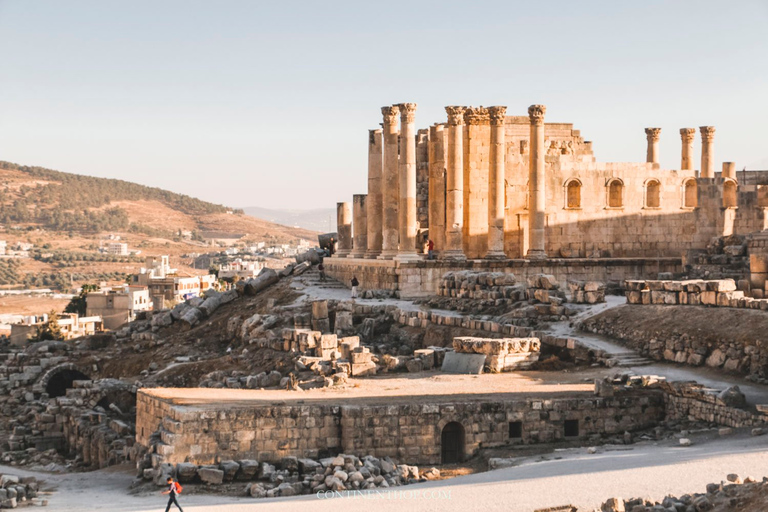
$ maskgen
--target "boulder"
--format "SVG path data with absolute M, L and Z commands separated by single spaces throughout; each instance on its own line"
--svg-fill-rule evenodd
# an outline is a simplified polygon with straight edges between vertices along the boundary
M 236 479 L 242 481 L 248 481 L 253 479 L 257 477 L 259 472 L 260 464 L 256 460 L 248 459 L 239 461 L 240 470 L 236 476 Z
M 223 483 L 224 471 L 217 469 L 206 467 L 202 467 L 197 470 L 198 475 L 203 483 L 217 485 Z
M 199 322 L 203 315 L 200 310 L 194 307 L 188 307 L 184 312 L 179 321 L 186 325 L 189 328 L 193 327 Z
M 733 386 L 724 390 L 718 394 L 718 399 L 724 402 L 727 406 L 731 407 L 740 408 L 746 407 L 746 399 L 745 395 L 741 392 L 738 386 Z
M 234 480 L 236 475 L 240 468 L 240 465 L 236 462 L 232 460 L 228 460 L 220 462 L 220 467 L 223 472 L 223 480 L 229 482 Z
M 185 463 L 178 463 L 176 466 L 176 472 L 179 482 L 184 483 L 193 481 L 197 473 L 197 465 L 190 463 Z
M 624 501 L 620 498 L 611 498 L 602 504 L 600 511 L 603 512 L 625 512 Z
M 258 483 L 250 483 L 246 489 L 246 493 L 252 497 L 257 498 L 262 498 L 266 497 L 267 493 L 266 489 L 264 488 L 262 484 Z

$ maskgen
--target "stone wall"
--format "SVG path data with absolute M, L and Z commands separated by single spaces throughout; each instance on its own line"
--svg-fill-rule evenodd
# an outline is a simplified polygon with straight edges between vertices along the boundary
M 256 399 L 244 404 L 248 392 L 230 392 L 236 401 L 196 405 L 179 399 L 161 398 L 146 389 L 140 391 L 140 403 L 148 405 L 138 410 L 137 424 L 145 424 L 144 416 L 148 415 L 153 422 L 159 411 L 167 411 L 156 450 L 165 463 L 190 462 L 194 464 L 216 463 L 222 460 L 256 459 L 260 462 L 274 462 L 289 456 L 316 458 L 326 453 L 335 455 L 341 452 L 358 456 L 395 457 L 402 462 L 417 464 L 441 463 L 441 434 L 447 423 L 458 422 L 463 433 L 463 453 L 465 457 L 475 454 L 478 449 L 517 443 L 531 444 L 566 440 L 565 423 L 569 420 L 573 440 L 597 434 L 615 434 L 653 426 L 665 416 L 662 393 L 649 391 L 625 392 L 611 398 L 603 398 L 586 395 L 568 398 L 519 398 L 480 400 L 473 397 L 436 400 L 429 403 L 373 404 L 363 403 L 338 405 L 268 404 Z M 136 442 L 149 447 L 150 439 L 139 431 Z M 519 422 L 519 429 L 510 427 L 510 422 Z
M 750 427 L 764 425 L 768 419 L 766 414 L 732 406 L 716 394 L 695 383 L 670 383 L 662 382 L 661 387 L 665 394 L 665 403 L 667 418 L 671 420 L 695 420 L 708 422 L 735 428 Z
M 569 280 L 584 281 L 598 281 L 609 284 L 620 284 L 629 279 L 645 279 L 654 277 L 663 272 L 678 273 L 682 271 L 681 257 L 649 258 L 550 259 L 542 261 L 518 260 L 493 261 L 485 260 L 473 260 L 462 263 L 436 260 L 405 263 L 386 260 L 353 259 L 345 258 L 326 258 L 324 264 L 328 275 L 348 286 L 354 275 L 360 282 L 359 290 L 386 290 L 405 298 L 413 298 L 437 295 L 444 275 L 448 272 L 459 272 L 465 270 L 484 272 L 513 273 L 520 282 L 530 276 L 541 274 L 553 275 L 563 288 Z
M 681 305 L 740 308 L 768 311 L 768 299 L 759 299 L 745 296 L 744 292 L 736 289 L 736 283 L 730 278 L 720 280 L 687 280 L 683 281 L 661 280 L 629 280 L 625 282 L 626 297 L 629 304 L 640 305 Z

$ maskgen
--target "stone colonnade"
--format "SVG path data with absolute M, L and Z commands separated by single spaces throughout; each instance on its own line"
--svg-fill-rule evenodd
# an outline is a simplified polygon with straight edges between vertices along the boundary
M 468 255 L 473 258 L 504 259 L 505 207 L 505 106 L 482 107 L 446 106 L 447 122 L 430 126 L 428 143 L 429 235 L 437 255 L 444 260 L 466 260 Z M 354 208 L 348 203 L 338 203 L 337 212 L 339 245 L 337 253 L 338 257 L 392 259 L 407 261 L 420 259 L 417 243 L 419 229 L 417 202 L 415 102 L 382 107 L 382 128 L 369 131 L 368 156 L 368 195 L 354 195 Z M 546 152 L 544 117 L 546 112 L 545 105 L 531 105 L 528 110 L 530 124 L 529 153 L 527 259 L 546 259 Z M 716 128 L 702 125 L 701 178 L 714 178 L 713 139 Z M 681 170 L 692 170 L 695 128 L 681 128 Z M 645 128 L 647 143 L 646 162 L 659 164 L 659 141 L 661 128 Z M 488 167 L 467 169 L 469 161 L 486 161 Z M 723 178 L 736 178 L 732 166 L 723 169 Z M 487 189 L 473 189 L 473 183 L 487 182 Z M 483 158 L 471 158 L 482 152 Z M 352 235 L 352 217 L 355 227 Z

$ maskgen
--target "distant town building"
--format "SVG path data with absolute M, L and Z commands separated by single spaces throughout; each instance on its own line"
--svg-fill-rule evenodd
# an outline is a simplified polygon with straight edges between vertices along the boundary
M 205 242 L 211 245 L 218 245 L 228 247 L 233 245 L 241 241 L 245 234 L 236 234 L 219 231 L 201 231 L 201 236 Z
M 114 242 L 110 242 L 107 247 L 107 253 L 112 255 L 125 256 L 129 255 L 128 243 Z
M 244 261 L 241 259 L 237 259 L 229 263 L 223 265 L 219 268 L 218 275 L 218 279 L 232 279 L 236 276 L 242 279 L 248 279 L 257 276 L 264 267 L 264 263 L 256 261 Z
M 62 313 L 57 321 L 65 340 L 93 334 L 103 329 L 102 317 L 98 316 L 89 316 L 81 317 L 74 313 Z M 23 346 L 29 339 L 37 334 L 38 327 L 48 321 L 48 315 L 26 317 L 22 323 L 12 324 L 11 329 L 10 344 L 17 346 Z
M 86 297 L 86 315 L 91 316 L 101 316 L 103 320 L 103 328 L 111 330 L 117 329 L 125 323 L 134 320 L 138 312 L 152 309 L 152 302 L 150 298 L 148 286 L 127 286 L 88 293 Z
M 164 309 L 168 303 L 178 302 L 199 296 L 214 285 L 216 281 L 216 276 L 208 274 L 200 276 L 188 275 L 179 275 L 177 269 L 171 268 L 169 262 L 169 256 L 164 255 L 160 257 L 147 257 L 146 262 L 146 267 L 141 269 L 139 273 L 132 276 L 131 285 L 147 287 L 149 294 L 154 309 Z

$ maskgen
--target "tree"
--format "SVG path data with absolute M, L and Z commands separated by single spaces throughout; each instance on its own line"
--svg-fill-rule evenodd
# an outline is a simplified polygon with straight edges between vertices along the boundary
M 101 288 L 96 284 L 83 284 L 80 293 L 71 299 L 71 300 L 67 305 L 64 310 L 65 313 L 75 313 L 81 316 L 86 316 L 87 300 L 87 293 L 97 291 Z
M 38 326 L 35 338 L 36 341 L 52 340 L 64 340 L 64 335 L 58 323 L 59 317 L 56 311 L 53 310 L 49 313 L 47 322 L 44 323 Z

